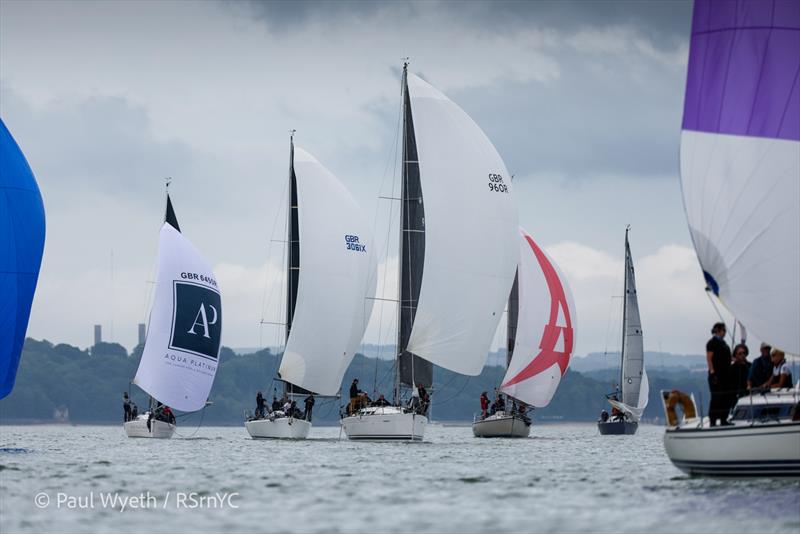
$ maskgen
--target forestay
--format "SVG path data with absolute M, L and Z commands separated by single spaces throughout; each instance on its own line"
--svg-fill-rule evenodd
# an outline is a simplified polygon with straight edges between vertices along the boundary
M 167 220 L 160 230 L 157 277 L 154 300 L 150 315 L 145 346 L 134 382 L 158 401 L 181 411 L 195 411 L 205 406 L 217 370 L 222 328 L 222 312 L 220 291 L 210 266 L 197 250 L 180 232 L 168 197 Z
M 800 169 L 800 2 L 781 0 L 726 2 L 695 0 L 681 143 L 681 178 L 685 207 L 691 234 L 708 286 L 753 335 L 796 355 L 800 350 Z
M 513 282 L 517 261 L 517 209 L 512 196 L 510 176 L 498 152 L 484 133 L 467 114 L 440 92 L 416 76 L 408 73 L 408 87 L 413 114 L 422 192 L 425 209 L 425 245 L 423 275 L 419 300 L 407 350 L 445 368 L 467 375 L 478 375 L 484 364 Z
M 519 252 L 519 265 L 517 278 L 518 296 L 517 323 L 513 354 L 500 390 L 505 393 L 532 406 L 541 407 L 547 406 L 555 393 L 562 377 L 567 370 L 574 348 L 576 328 L 575 308 L 570 288 L 557 266 L 524 230 L 520 229 Z M 508 305 L 513 306 L 513 298 Z
M 339 392 L 343 375 L 353 358 L 363 336 L 371 312 L 376 280 L 370 228 L 363 210 L 337 178 L 308 153 L 295 146 L 294 161 L 297 187 L 300 267 L 296 303 L 292 326 L 279 370 L 281 378 L 295 385 L 319 394 L 334 395 Z
M 0 118 L 0 399 L 6 397 L 13 389 L 27 328 L 43 252 L 45 236 L 45 215 L 42 200 L 37 183 L 25 157 L 9 131 Z

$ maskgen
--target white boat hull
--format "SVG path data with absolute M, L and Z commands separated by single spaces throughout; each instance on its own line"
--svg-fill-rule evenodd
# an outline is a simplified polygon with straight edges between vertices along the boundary
M 411 412 L 407 412 L 397 407 L 387 406 L 389 407 L 373 407 L 361 410 L 355 414 L 342 419 L 341 425 L 349 440 L 402 441 L 422 441 L 428 421 L 426 416 Z
M 664 444 L 667 455 L 675 466 L 690 475 L 737 476 L 800 476 L 800 421 L 769 424 L 721 426 L 712 427 L 667 429 L 664 436 Z
M 502 414 L 489 416 L 485 419 L 475 421 L 472 426 L 474 437 L 496 438 L 524 438 L 530 435 L 531 424 L 516 416 Z
M 129 438 L 143 438 L 170 439 L 175 431 L 175 425 L 163 421 L 153 420 L 150 423 L 150 429 L 148 429 L 147 423 L 148 415 L 140 415 L 135 420 L 124 423 L 123 427 L 126 434 Z
M 268 419 L 258 419 L 245 422 L 245 426 L 250 436 L 255 439 L 307 439 L 312 425 L 311 422 L 301 419 L 286 417 L 280 417 L 272 420 Z

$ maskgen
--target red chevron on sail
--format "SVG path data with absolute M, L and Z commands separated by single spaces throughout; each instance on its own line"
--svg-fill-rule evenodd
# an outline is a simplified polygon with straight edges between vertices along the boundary
M 507 387 L 528 379 L 548 369 L 554 364 L 558 364 L 562 376 L 566 371 L 574 341 L 571 315 L 566 294 L 558 274 L 547 257 L 536 244 L 529 235 L 524 236 L 536 256 L 545 278 L 551 298 L 549 321 L 545 326 L 539 346 L 540 352 L 529 364 L 516 375 L 500 387 Z M 566 324 L 562 326 L 557 324 L 559 316 L 559 308 L 562 312 Z M 559 337 L 563 337 L 563 350 L 556 350 Z

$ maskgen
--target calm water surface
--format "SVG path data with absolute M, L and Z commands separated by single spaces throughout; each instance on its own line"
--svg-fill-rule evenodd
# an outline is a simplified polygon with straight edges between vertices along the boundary
M 473 438 L 469 427 L 429 427 L 424 444 L 340 442 L 338 428 L 313 428 L 311 440 L 296 442 L 253 441 L 243 428 L 201 428 L 194 437 L 167 441 L 127 439 L 120 427 L 0 426 L 0 532 L 105 532 L 112 531 L 187 532 L 472 532 L 495 531 L 580 532 L 800 532 L 800 482 L 783 480 L 721 480 L 688 478 L 670 464 L 661 447 L 661 427 L 643 426 L 635 437 L 599 436 L 593 424 L 536 425 L 529 440 L 481 440 Z M 137 509 L 121 509 L 121 498 L 145 494 Z M 208 498 L 236 493 L 222 504 Z M 101 501 L 117 496 L 116 505 Z M 178 430 L 190 434 L 194 427 Z

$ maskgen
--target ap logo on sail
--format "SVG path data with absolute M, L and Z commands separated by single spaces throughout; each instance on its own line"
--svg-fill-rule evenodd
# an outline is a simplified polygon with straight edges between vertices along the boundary
M 170 340 L 170 348 L 191 353 L 214 360 L 218 358 L 221 336 L 222 317 L 221 312 L 221 301 L 219 293 L 215 290 L 195 283 L 174 281 L 174 306 L 172 331 Z

